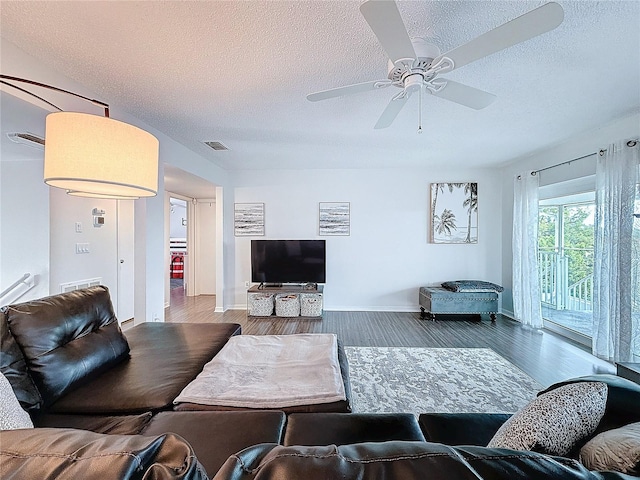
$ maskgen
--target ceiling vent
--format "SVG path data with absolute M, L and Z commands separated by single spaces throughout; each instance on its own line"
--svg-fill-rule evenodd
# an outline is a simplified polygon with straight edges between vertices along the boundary
M 222 143 L 217 141 L 205 141 L 204 144 L 205 144 L 214 150 L 219 151 L 225 151 L 230 149 Z
M 38 136 L 34 134 L 26 132 L 11 132 L 7 133 L 7 137 L 12 141 L 16 143 L 27 145 L 35 148 L 42 149 L 44 148 L 45 142 L 44 138 Z

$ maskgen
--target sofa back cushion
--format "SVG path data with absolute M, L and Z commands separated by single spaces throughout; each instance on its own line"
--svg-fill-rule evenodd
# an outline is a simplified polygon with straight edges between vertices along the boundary
M 116 319 L 107 287 L 97 286 L 66 293 L 7 307 L 4 312 L 11 332 L 24 355 L 29 370 L 46 406 L 51 404 L 68 391 L 78 386 L 88 377 L 97 375 L 128 357 L 129 347 Z

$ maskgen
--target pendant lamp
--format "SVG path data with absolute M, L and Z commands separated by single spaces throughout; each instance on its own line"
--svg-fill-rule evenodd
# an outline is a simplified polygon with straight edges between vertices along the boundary
M 8 80 L 22 82 L 70 94 L 105 108 L 105 117 L 90 114 L 61 111 L 47 115 L 45 129 L 44 182 L 51 186 L 67 190 L 68 194 L 75 196 L 116 199 L 133 199 L 157 195 L 159 142 L 153 135 L 135 126 L 110 118 L 108 105 L 71 92 L 28 80 L 1 75 L 1 83 L 18 89 L 48 103 L 52 104 L 36 95 L 5 81 Z

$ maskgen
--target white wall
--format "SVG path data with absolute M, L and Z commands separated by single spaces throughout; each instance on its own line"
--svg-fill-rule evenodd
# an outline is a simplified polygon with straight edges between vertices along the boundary
M 198 222 L 196 226 L 197 243 L 199 247 L 197 252 L 196 267 L 196 282 L 197 288 L 196 295 L 216 295 L 216 205 L 215 201 L 198 200 L 196 207 Z
M 117 225 L 116 200 L 110 200 L 73 197 L 66 194 L 64 190 L 50 187 L 50 217 L 51 225 L 50 240 L 50 289 L 52 294 L 61 293 L 60 284 L 100 277 L 103 285 L 108 286 L 114 305 L 117 298 Z M 94 227 L 92 209 L 105 210 L 105 224 L 100 227 Z M 76 243 L 89 243 L 89 253 L 76 254 Z M 82 232 L 76 232 L 76 222 L 81 224 Z
M 303 239 L 324 238 L 327 242 L 327 279 L 325 287 L 325 309 L 332 310 L 418 311 L 418 287 L 450 280 L 470 278 L 501 282 L 501 177 L 496 169 L 463 170 L 451 168 L 447 169 L 273 171 L 237 172 L 234 176 L 235 202 L 265 202 L 265 237 L 235 237 L 236 248 L 233 290 L 235 308 L 246 307 L 246 289 L 243 282 L 250 280 L 250 238 L 281 239 Z M 479 244 L 446 245 L 426 243 L 429 209 L 429 184 L 433 182 L 468 182 L 478 182 L 479 208 Z M 351 202 L 351 235 L 342 237 L 319 237 L 318 232 L 318 202 Z
M 12 162 L 3 157 L 0 167 L 0 291 L 4 290 L 26 273 L 30 273 L 35 276 L 35 286 L 26 293 L 27 286 L 20 286 L 2 300 L 2 305 L 20 301 L 27 301 L 49 295 L 49 188 L 42 182 L 43 162 L 43 152 L 35 153 L 32 160 L 23 159 Z
M 173 198 L 171 201 L 172 203 L 170 209 L 170 238 L 182 238 L 186 239 L 187 233 L 186 221 L 187 215 L 186 201 Z M 184 225 L 181 221 L 185 220 Z
M 639 138 L 640 134 L 640 114 L 636 113 L 600 127 L 600 128 L 577 135 L 561 143 L 528 156 L 516 159 L 502 168 L 502 243 L 503 247 L 502 262 L 502 277 L 505 290 L 502 295 L 502 310 L 509 315 L 513 315 L 512 283 L 512 247 L 511 243 L 513 224 L 513 188 L 514 176 L 528 170 L 537 170 L 564 162 L 596 152 L 612 143 L 622 139 Z M 572 165 L 559 167 L 558 172 L 547 171 L 542 173 L 549 177 L 558 173 L 562 173 L 562 179 L 566 179 L 572 176 L 579 177 L 593 173 L 592 161 L 588 160 Z

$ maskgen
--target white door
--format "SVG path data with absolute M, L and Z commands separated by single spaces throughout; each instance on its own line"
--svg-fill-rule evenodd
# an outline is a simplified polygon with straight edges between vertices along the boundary
M 133 318 L 134 314 L 134 202 L 127 200 L 117 200 L 117 240 L 118 284 L 116 306 L 116 314 L 120 323 Z

